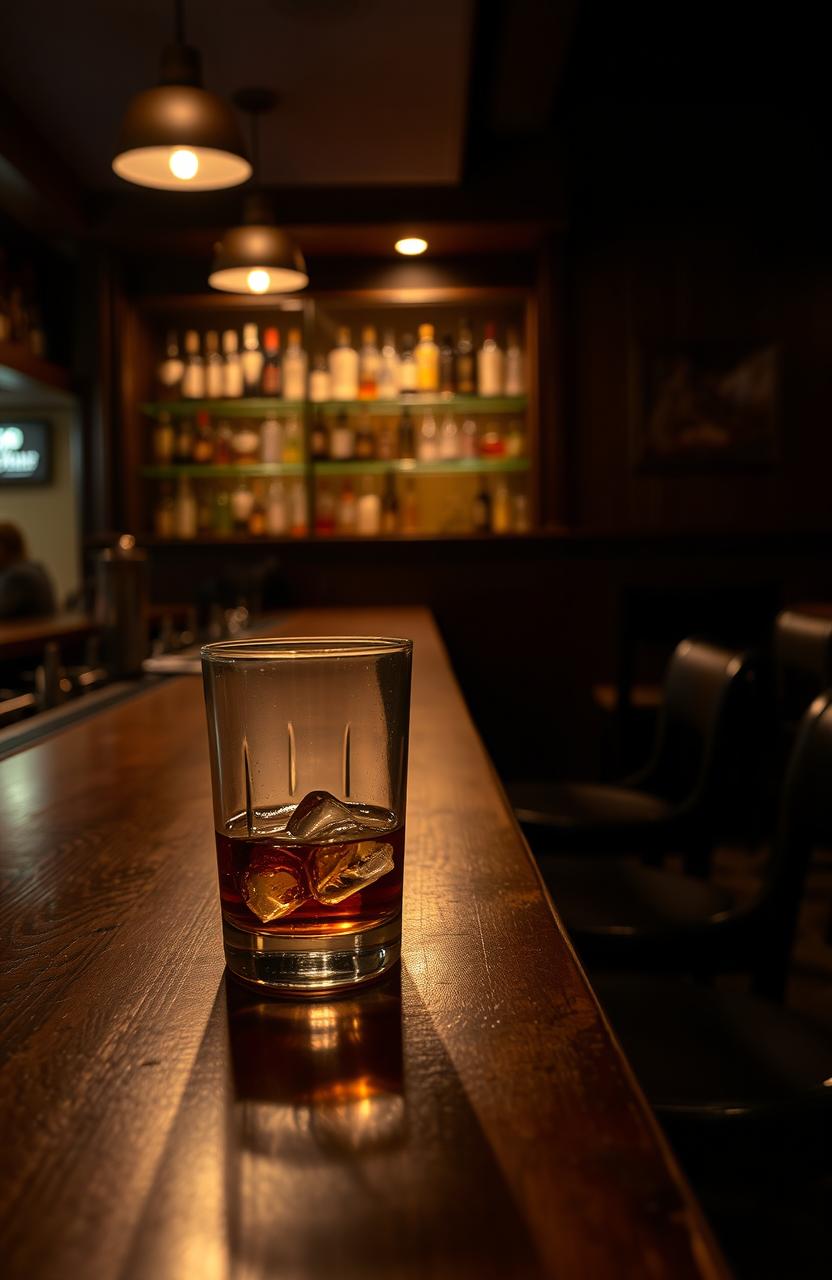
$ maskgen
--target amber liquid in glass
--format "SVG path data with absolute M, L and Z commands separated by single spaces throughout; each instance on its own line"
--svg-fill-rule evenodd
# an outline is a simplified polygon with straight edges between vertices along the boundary
M 357 827 L 348 840 L 334 838 L 315 841 L 294 838 L 285 828 L 272 834 L 260 834 L 271 814 L 255 812 L 252 836 L 245 813 L 231 821 L 226 831 L 216 833 L 220 895 L 224 920 L 241 930 L 272 935 L 329 934 L 368 930 L 397 916 L 401 909 L 404 850 L 404 825 L 387 811 L 367 805 L 347 803 Z

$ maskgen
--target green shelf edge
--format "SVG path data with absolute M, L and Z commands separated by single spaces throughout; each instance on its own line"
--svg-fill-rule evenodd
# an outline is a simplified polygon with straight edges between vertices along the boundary
M 165 479 L 194 478 L 208 479 L 253 476 L 304 476 L 308 468 L 303 464 L 283 464 L 261 463 L 257 464 L 215 466 L 207 464 L 174 464 L 167 466 L 145 466 L 141 468 L 141 475 L 145 478 Z
M 156 419 L 163 411 L 175 417 L 183 417 L 203 412 L 217 416 L 238 417 L 258 417 L 266 414 L 295 413 L 302 414 L 306 407 L 306 401 L 292 401 L 275 398 L 243 398 L 236 399 L 222 399 L 184 400 L 165 402 L 146 402 L 140 405 L 141 412 L 147 417 Z
M 478 413 L 523 413 L 528 406 L 528 397 L 480 397 L 420 398 L 416 396 L 385 400 L 331 401 L 320 402 L 283 400 L 276 398 L 259 398 L 182 400 L 166 402 L 146 402 L 140 405 L 141 412 L 148 418 L 155 419 L 164 411 L 175 417 L 182 417 L 204 412 L 217 416 L 240 417 L 258 417 L 265 414 L 302 413 L 309 407 L 312 411 L 332 415 L 344 412 L 349 414 L 364 413 L 375 415 L 391 415 L 405 408 L 418 411 L 427 410 Z
M 364 474 L 379 475 L 392 471 L 407 475 L 452 475 L 486 473 L 518 473 L 530 470 L 530 461 L 525 458 L 512 459 L 466 459 L 430 462 L 422 462 L 397 459 L 385 461 L 373 460 L 313 462 L 310 466 L 314 473 L 323 476 L 333 476 L 351 474 Z

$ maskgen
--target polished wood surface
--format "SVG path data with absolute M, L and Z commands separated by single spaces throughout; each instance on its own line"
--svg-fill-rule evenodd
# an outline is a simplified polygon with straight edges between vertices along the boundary
M 70 639 L 74 640 L 85 637 L 95 630 L 95 621 L 86 615 L 63 613 L 49 617 L 18 619 L 0 621 L 0 662 L 8 659 L 41 654 L 46 643 L 52 641 L 60 642 Z
M 290 617 L 282 632 L 411 635 L 415 645 L 402 973 L 339 1002 L 278 1002 L 247 994 L 223 977 L 203 707 L 197 678 L 175 678 L 0 765 L 3 970 L 0 1249 L 7 1276 L 169 1280 L 251 1278 L 548 1277 L 567 1279 L 724 1277 L 724 1265 L 647 1109 L 552 910 L 461 698 L 430 616 L 419 610 L 308 611 Z

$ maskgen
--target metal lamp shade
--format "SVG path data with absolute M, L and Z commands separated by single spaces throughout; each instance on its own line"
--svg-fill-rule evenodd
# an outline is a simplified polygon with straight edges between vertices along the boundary
M 228 230 L 216 247 L 209 283 L 216 290 L 246 294 L 284 293 L 304 289 L 309 283 L 304 257 L 292 240 L 278 227 L 264 223 L 239 225 Z M 260 281 L 263 287 L 253 288 L 248 280 L 253 271 L 264 272 L 269 281 Z
M 118 150 L 111 166 L 119 176 L 135 184 L 159 189 L 201 191 L 231 187 L 247 181 L 252 172 L 233 111 L 224 100 L 195 83 L 172 83 L 168 81 L 133 96 L 123 121 Z M 199 164 L 193 176 L 179 177 L 171 170 L 171 155 L 180 150 L 193 153 Z M 180 79 L 197 79 L 186 65 Z

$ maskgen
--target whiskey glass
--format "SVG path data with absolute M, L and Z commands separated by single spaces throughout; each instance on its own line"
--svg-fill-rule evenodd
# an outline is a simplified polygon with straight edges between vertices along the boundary
M 208 728 L 220 894 L 226 962 L 233 975 L 251 985 L 289 995 L 328 995 L 376 978 L 398 962 L 400 950 L 412 641 L 385 637 L 324 637 L 233 640 L 204 645 L 201 653 Z

